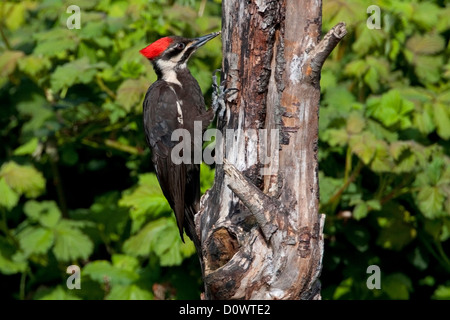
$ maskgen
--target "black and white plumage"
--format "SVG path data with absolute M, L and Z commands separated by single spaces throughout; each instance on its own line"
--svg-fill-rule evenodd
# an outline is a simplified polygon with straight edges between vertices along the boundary
M 204 98 L 198 83 L 187 67 L 187 62 L 190 57 L 199 47 L 219 34 L 214 33 L 200 38 L 190 39 L 175 36 L 162 38 L 140 51 L 153 63 L 158 80 L 151 85 L 146 94 L 143 105 L 143 119 L 147 143 L 152 151 L 152 159 L 161 188 L 175 214 L 180 235 L 183 240 L 183 228 L 199 249 L 200 243 L 195 231 L 194 216 L 199 209 L 200 193 L 200 165 L 194 162 L 194 121 L 201 121 L 201 139 L 204 131 L 215 117 L 212 109 L 206 110 Z M 177 129 L 186 129 L 191 138 L 191 159 L 190 163 L 175 164 L 171 156 L 173 148 L 181 142 L 172 140 L 172 133 Z M 200 146 L 203 141 L 196 141 Z

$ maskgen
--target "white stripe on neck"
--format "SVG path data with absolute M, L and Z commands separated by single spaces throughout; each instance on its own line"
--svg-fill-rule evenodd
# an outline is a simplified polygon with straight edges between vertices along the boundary
M 181 87 L 182 85 L 178 79 L 176 73 L 176 69 L 177 63 L 173 61 L 169 60 L 160 60 L 158 61 L 157 62 L 158 67 L 160 70 L 162 75 L 162 79 L 167 82 L 175 84 L 180 86 Z M 186 64 L 184 64 L 180 66 L 182 68 L 186 66 Z

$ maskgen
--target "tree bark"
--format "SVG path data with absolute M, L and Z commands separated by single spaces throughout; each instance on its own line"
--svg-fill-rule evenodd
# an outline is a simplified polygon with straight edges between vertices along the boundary
M 324 215 L 319 215 L 318 160 L 318 117 L 320 94 L 320 72 L 325 59 L 346 33 L 345 24 L 337 24 L 320 42 L 321 26 L 321 1 L 293 0 L 270 1 L 266 0 L 223 0 L 222 21 L 223 60 L 222 73 L 228 88 L 239 89 L 226 99 L 227 112 L 225 120 L 217 124 L 224 137 L 218 143 L 224 159 L 216 154 L 216 169 L 214 186 L 202 197 L 201 210 L 196 216 L 197 231 L 201 240 L 204 266 L 205 299 L 320 299 L 320 287 L 319 276 L 322 268 Z

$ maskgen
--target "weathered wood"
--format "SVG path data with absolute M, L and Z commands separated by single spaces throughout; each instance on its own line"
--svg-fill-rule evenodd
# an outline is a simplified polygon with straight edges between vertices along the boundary
M 345 25 L 339 24 L 319 42 L 321 27 L 321 1 L 282 0 L 278 1 L 260 0 L 245 1 L 237 0 L 223 0 L 223 17 L 222 36 L 224 57 L 222 69 L 228 87 L 239 89 L 226 100 L 228 111 L 226 121 L 217 125 L 225 137 L 221 140 L 225 161 L 217 165 L 214 186 L 202 197 L 201 210 L 196 216 L 196 228 L 201 239 L 205 268 L 204 273 L 205 299 L 320 299 L 320 283 L 318 279 L 322 268 L 324 215 L 318 215 L 319 201 L 317 148 L 318 144 L 318 117 L 320 93 L 320 70 L 327 56 L 345 34 Z M 276 140 L 264 139 L 259 129 L 276 130 L 278 136 Z M 262 144 L 270 149 L 271 161 L 267 164 L 259 151 Z
M 229 182 L 226 181 L 227 186 L 231 189 L 249 210 L 255 219 L 263 234 L 266 241 L 270 241 L 272 234 L 277 230 L 277 226 L 267 219 L 267 217 L 273 218 L 274 216 L 270 214 L 281 210 L 283 206 L 275 199 L 265 194 L 254 185 L 246 179 L 244 175 L 237 170 L 233 165 L 228 162 L 228 160 L 224 159 L 224 171 L 229 177 Z

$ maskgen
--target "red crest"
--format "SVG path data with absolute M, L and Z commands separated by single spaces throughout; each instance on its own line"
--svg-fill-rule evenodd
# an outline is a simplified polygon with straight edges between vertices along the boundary
M 154 42 L 148 46 L 143 49 L 139 51 L 142 55 L 149 59 L 153 59 L 157 57 L 168 48 L 168 47 L 173 41 L 174 40 L 169 37 L 164 37 Z

